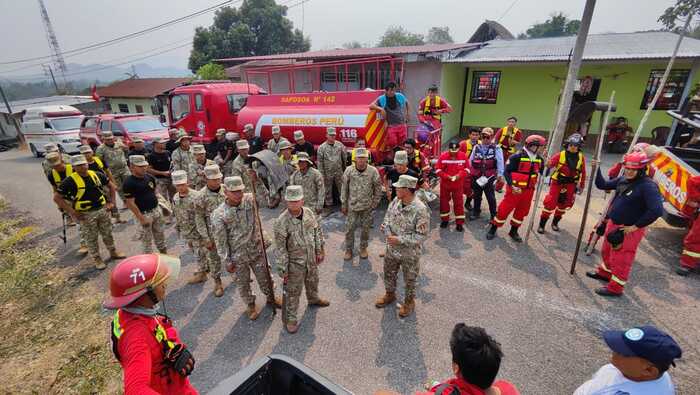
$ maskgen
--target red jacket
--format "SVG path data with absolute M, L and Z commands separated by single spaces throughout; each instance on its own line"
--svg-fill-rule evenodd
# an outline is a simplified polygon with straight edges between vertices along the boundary
M 433 386 L 428 392 L 416 393 L 416 395 L 429 395 L 436 394 L 437 390 L 444 386 L 446 387 L 440 395 L 484 395 L 486 391 L 476 386 L 471 384 L 460 378 L 453 378 L 443 383 Z M 500 390 L 501 395 L 519 395 L 518 390 L 509 382 L 500 380 L 493 383 L 492 387 L 495 387 Z
M 158 323 L 165 329 L 168 339 L 175 342 L 181 342 L 174 327 L 161 316 L 156 317 L 130 313 L 120 309 L 119 318 L 121 334 L 118 339 L 117 347 L 123 372 L 124 390 L 125 395 L 137 395 L 176 394 L 195 395 L 199 393 L 192 387 L 188 378 L 181 376 L 172 369 L 164 365 L 163 358 L 163 345 L 156 340 L 155 333 Z
M 581 191 L 585 187 L 586 171 L 586 164 L 584 156 L 581 152 L 577 153 L 579 159 L 573 169 L 569 167 L 566 161 L 566 149 L 551 157 L 548 162 L 547 167 L 553 169 L 552 174 L 552 181 L 559 182 L 565 179 L 573 180 L 574 183 L 578 184 Z
M 503 127 L 497 131 L 495 135 L 494 140 L 497 144 L 501 146 L 505 153 L 509 152 L 513 154 L 516 150 L 516 147 L 510 145 L 511 138 L 517 143 L 522 142 L 522 132 L 519 128 L 515 127 L 514 130 L 509 133 L 507 131 L 508 127 Z
M 436 173 L 444 183 L 463 183 L 464 179 L 468 173 L 468 161 L 464 153 L 465 152 L 458 151 L 452 158 L 452 153 L 445 151 L 440 156 L 436 164 Z M 457 179 L 453 181 L 449 179 L 453 176 L 457 176 Z

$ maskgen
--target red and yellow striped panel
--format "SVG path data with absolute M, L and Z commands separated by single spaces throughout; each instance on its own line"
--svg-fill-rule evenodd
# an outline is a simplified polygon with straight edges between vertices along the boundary
M 379 118 L 376 111 L 371 111 L 368 116 L 365 127 L 365 133 L 364 137 L 368 148 L 376 150 L 383 151 L 385 147 L 386 121 Z
M 650 165 L 655 171 L 653 178 L 655 180 L 664 199 L 680 211 L 685 204 L 687 196 L 687 185 L 690 175 L 686 169 L 677 163 L 670 157 L 666 155 L 662 152 Z

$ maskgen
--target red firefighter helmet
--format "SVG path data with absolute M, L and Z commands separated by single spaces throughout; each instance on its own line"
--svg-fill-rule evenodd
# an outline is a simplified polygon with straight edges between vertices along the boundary
M 647 155 L 643 152 L 633 152 L 628 154 L 624 155 L 623 160 L 623 166 L 627 169 L 636 169 L 634 170 L 644 169 L 649 161 Z
M 635 144 L 632 149 L 631 152 L 644 152 L 649 145 L 648 143 L 641 142 Z
M 544 146 L 546 145 L 546 139 L 543 137 L 539 135 L 529 135 L 525 140 L 525 146 L 533 145 Z
M 146 293 L 151 289 L 167 280 L 173 279 L 178 276 L 180 268 L 180 260 L 174 257 L 160 254 L 144 254 L 130 257 L 125 259 L 116 265 L 110 275 L 110 298 L 104 303 L 104 307 L 111 309 L 123 307 L 128 305 Z

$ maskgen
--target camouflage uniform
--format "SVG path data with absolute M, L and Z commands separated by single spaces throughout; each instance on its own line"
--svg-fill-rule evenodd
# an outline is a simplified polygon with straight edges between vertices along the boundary
M 195 217 L 196 227 L 198 232 L 203 238 L 205 243 L 211 242 L 215 242 L 214 238 L 214 234 L 211 223 L 211 214 L 225 199 L 224 190 L 221 186 L 218 192 L 212 191 L 206 186 L 198 191 L 195 201 L 196 212 Z M 208 261 L 208 273 L 215 279 L 219 279 L 221 274 L 221 261 L 216 249 L 212 250 L 207 249 Z
M 249 305 L 256 302 L 250 286 L 250 274 L 252 270 L 262 291 L 269 299 L 274 296 L 262 253 L 263 249 L 260 237 L 260 231 L 255 215 L 253 194 L 245 193 L 242 201 L 238 207 L 231 206 L 226 202 L 221 203 L 211 214 L 211 226 L 220 260 L 225 264 L 232 263 L 236 265 L 237 283 L 241 298 Z
M 95 259 L 100 259 L 100 255 L 98 241 L 98 235 L 102 235 L 102 240 L 109 251 L 114 251 L 115 247 L 110 216 L 104 208 L 92 211 L 82 212 L 83 218 L 80 222 L 80 228 L 79 228 L 81 239 L 84 240 L 90 254 Z
M 279 258 L 278 269 L 282 276 L 287 275 L 287 282 L 284 286 L 287 297 L 286 304 L 287 322 L 296 322 L 298 305 L 303 286 L 306 288 L 306 294 L 308 303 L 312 304 L 320 299 L 318 293 L 318 265 L 316 261 L 316 256 L 324 253 L 324 237 L 320 226 L 313 211 L 304 206 L 302 219 L 294 218 L 287 209 L 279 216 L 274 224 L 274 239 Z
M 342 182 L 343 172 L 345 168 L 345 146 L 337 140 L 332 145 L 325 142 L 321 144 L 317 152 L 317 158 L 318 168 L 323 177 L 325 188 L 325 206 L 332 206 L 333 202 L 333 185 L 340 191 Z
M 123 190 L 123 184 L 127 177 L 131 174 L 127 163 L 127 158 L 122 145 L 116 141 L 112 147 L 102 144 L 95 150 L 95 155 L 100 158 L 105 165 L 109 168 L 113 178 L 119 195 L 123 202 L 125 200 Z M 113 211 L 116 211 L 116 204 Z
M 190 189 L 188 195 L 183 197 L 177 192 L 173 199 L 173 210 L 176 221 L 176 230 L 179 236 L 190 243 L 198 260 L 199 272 L 206 272 L 208 267 L 207 262 L 207 250 L 204 244 L 204 239 L 198 231 L 195 218 L 196 214 L 195 202 L 197 195 L 197 191 Z
M 341 201 L 343 209 L 347 209 L 347 222 L 345 240 L 345 245 L 346 251 L 352 251 L 354 247 L 355 238 L 354 234 L 357 227 L 361 225 L 360 246 L 360 250 L 365 250 L 368 245 L 369 234 L 372 223 L 372 215 L 373 211 L 379 203 L 382 197 L 382 186 L 379 174 L 375 167 L 368 165 L 366 169 L 362 172 L 358 171 L 354 165 L 348 167 L 343 174 L 343 179 L 341 191 Z
M 206 159 L 205 164 L 199 164 L 196 160 L 189 164 L 188 170 L 188 179 L 190 187 L 196 190 L 199 190 L 206 186 L 206 178 L 204 172 L 204 166 L 215 165 L 215 162 L 209 159 Z
M 241 177 L 244 183 L 245 187 L 245 192 L 252 192 L 252 181 L 250 176 L 248 173 L 249 166 L 245 164 L 245 161 L 240 154 L 233 162 L 231 176 L 236 176 Z M 260 177 L 257 177 L 256 186 L 256 196 L 260 204 L 261 200 L 269 195 L 268 189 L 265 186 Z
M 192 149 L 185 151 L 178 147 L 171 155 L 171 171 L 181 170 L 188 171 L 191 163 L 195 162 L 194 154 L 192 153 Z
M 387 293 L 395 293 L 399 267 L 402 269 L 406 288 L 405 297 L 412 300 L 415 296 L 416 281 L 419 273 L 419 260 L 422 242 L 426 239 L 429 231 L 429 221 L 430 217 L 429 210 L 420 199 L 415 198 L 411 204 L 404 205 L 399 198 L 395 198 L 389 205 L 382 225 L 385 229 L 385 233 L 399 237 L 400 244 L 395 246 L 387 245 L 384 260 L 384 282 Z
M 300 171 L 302 170 L 298 170 L 293 173 L 289 181 L 289 185 L 298 185 L 302 186 L 304 197 L 304 206 L 309 208 L 316 213 L 320 213 L 323 208 L 325 193 L 325 189 L 322 175 L 319 171 L 311 166 L 309 166 L 305 174 Z
M 283 141 L 289 141 L 284 137 L 280 137 L 279 141 L 275 141 L 274 137 L 268 141 L 267 148 L 268 150 L 272 151 L 277 154 L 279 153 L 279 144 Z

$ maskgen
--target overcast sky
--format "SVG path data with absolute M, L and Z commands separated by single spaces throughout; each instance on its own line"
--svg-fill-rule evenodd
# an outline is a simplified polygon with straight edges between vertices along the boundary
M 484 19 L 498 20 L 515 35 L 526 30 L 532 23 L 545 21 L 550 13 L 562 11 L 571 19 L 580 19 L 585 0 L 344 0 L 308 0 L 300 6 L 301 0 L 276 0 L 281 4 L 289 5 L 288 18 L 311 39 L 313 49 L 334 48 L 353 40 L 374 45 L 388 25 L 401 25 L 413 32 L 425 34 L 431 26 L 448 26 L 455 41 L 466 41 Z M 123 0 L 117 1 L 95 0 L 44 0 L 62 50 L 66 51 L 132 33 L 222 2 L 224 0 Z M 45 56 L 50 54 L 39 11 L 38 2 L 33 0 L 0 0 L 0 63 L 25 58 Z M 127 61 L 185 44 L 192 37 L 195 27 L 210 25 L 214 16 L 212 12 L 135 39 L 83 54 L 66 58 L 66 62 L 87 64 L 96 63 L 109 64 Z M 656 18 L 676 0 L 598 0 L 591 29 L 591 33 L 626 32 L 661 28 Z M 169 66 L 186 68 L 190 48 L 187 46 L 140 61 L 156 66 Z M 8 77 L 34 74 L 40 71 L 39 60 L 23 64 L 0 65 L 0 76 Z M 20 68 L 10 73 L 6 71 Z

